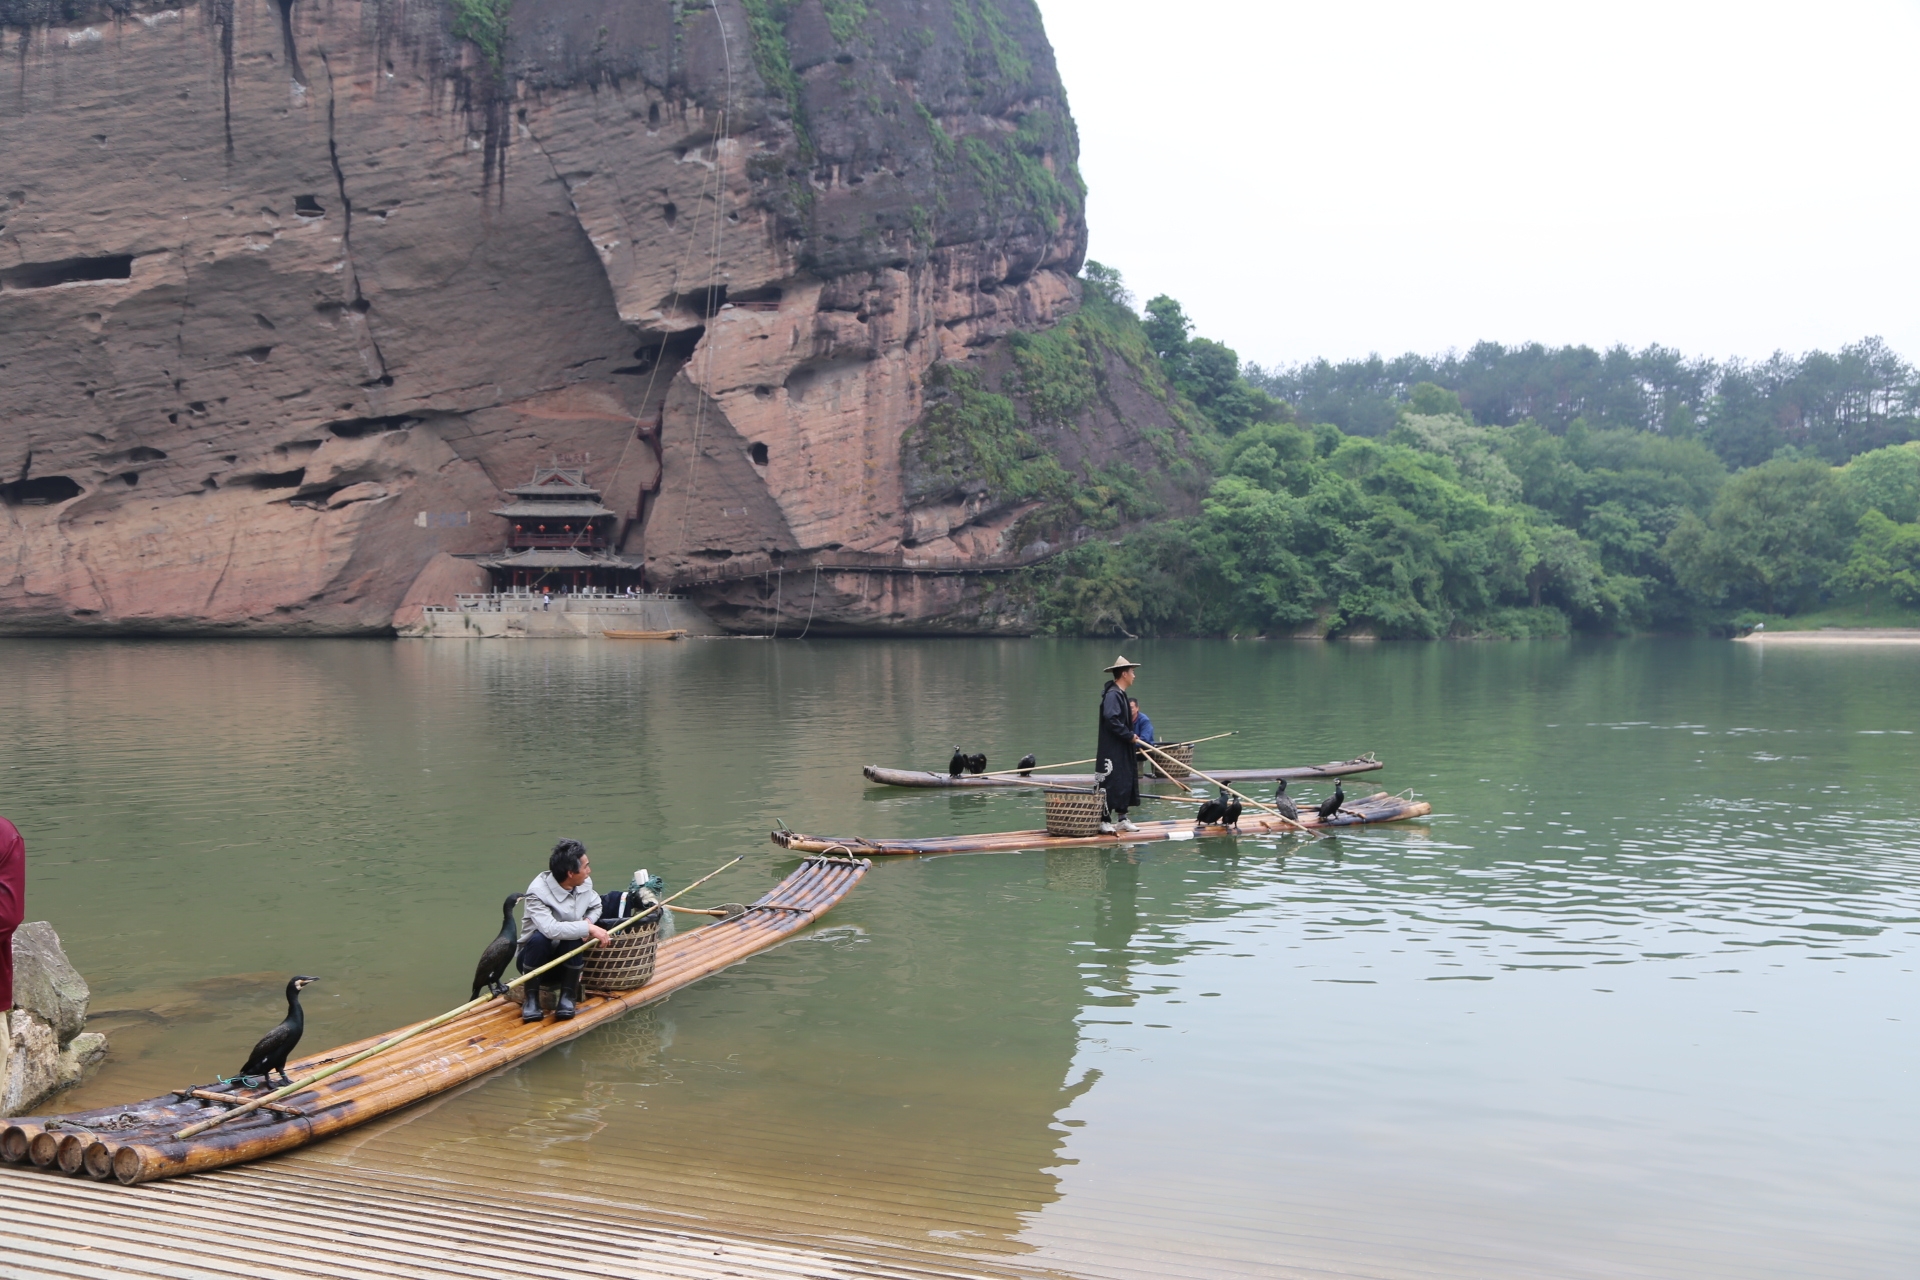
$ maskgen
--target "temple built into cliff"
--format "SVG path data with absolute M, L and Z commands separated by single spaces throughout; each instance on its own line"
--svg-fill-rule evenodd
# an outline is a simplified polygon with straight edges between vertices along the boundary
M 491 589 L 485 592 L 456 592 L 422 608 L 418 621 L 402 622 L 397 629 L 402 636 L 450 638 L 587 638 L 608 630 L 669 631 L 706 635 L 719 632 L 709 618 L 683 596 L 646 590 L 644 560 L 611 550 L 618 538 L 619 514 L 603 504 L 601 491 L 588 482 L 583 468 L 537 467 L 530 483 L 505 490 L 508 501 L 490 512 L 505 522 L 502 551 L 453 556 L 486 571 Z
M 586 482 L 583 469 L 547 467 L 537 469 L 531 483 L 506 490 L 512 501 L 491 513 L 507 520 L 506 549 L 498 554 L 464 556 L 489 571 L 495 592 L 550 591 L 615 593 L 644 589 L 644 561 L 610 551 L 617 514 L 602 504 L 600 492 Z

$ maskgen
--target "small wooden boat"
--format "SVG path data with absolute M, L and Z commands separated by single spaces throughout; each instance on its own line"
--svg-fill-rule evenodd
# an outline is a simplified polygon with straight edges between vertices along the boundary
M 872 864 L 845 855 L 811 857 L 741 915 L 681 934 L 659 944 L 651 979 L 638 989 L 608 993 L 589 991 L 572 1021 L 521 1022 L 517 1000 L 494 1000 L 303 1091 L 181 1142 L 175 1133 L 270 1091 L 226 1085 L 187 1088 L 146 1101 L 57 1116 L 16 1118 L 0 1129 L 0 1159 L 129 1185 L 249 1161 L 303 1145 L 382 1116 L 543 1051 L 769 948 L 811 924 L 849 892 Z M 383 1036 L 344 1045 L 290 1064 L 286 1070 L 297 1079 L 377 1045 Z
M 874 785 L 919 788 L 962 788 L 1031 786 L 1036 783 L 1052 786 L 1084 787 L 1094 785 L 1094 774 L 1036 774 L 1024 779 L 1017 776 L 962 775 L 957 777 L 941 772 L 901 770 L 869 765 L 863 768 L 863 776 Z M 1370 755 L 1344 761 L 1312 766 L 1224 769 L 1207 768 L 1208 775 L 1230 784 L 1257 781 L 1334 778 L 1382 769 L 1384 765 Z M 1143 775 L 1142 782 L 1154 780 Z
M 601 633 L 605 638 L 624 640 L 676 640 L 684 637 L 688 633 L 683 629 L 659 630 L 635 630 L 605 629 Z
M 877 840 L 854 837 L 815 837 L 781 829 L 770 833 L 773 843 L 793 852 L 814 853 L 840 848 L 864 856 L 913 855 L 1008 851 L 1110 844 L 1129 844 L 1237 834 L 1225 826 L 1197 827 L 1191 819 L 1139 821 L 1136 832 L 1074 837 L 1050 836 L 1044 829 L 969 835 Z M 1279 818 L 1248 809 L 1239 820 L 1237 835 L 1274 837 L 1300 833 L 1300 826 L 1312 831 L 1375 823 L 1399 821 L 1430 814 L 1431 803 L 1380 792 L 1364 798 L 1349 800 L 1338 815 L 1323 823 L 1310 808 L 1301 812 L 1298 828 Z

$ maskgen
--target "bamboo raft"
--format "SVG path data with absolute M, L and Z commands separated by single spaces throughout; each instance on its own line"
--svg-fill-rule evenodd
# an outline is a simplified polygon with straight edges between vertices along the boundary
M 191 1087 L 145 1101 L 58 1116 L 15 1118 L 0 1129 L 0 1160 L 130 1185 L 250 1161 L 304 1145 L 372 1120 L 544 1051 L 784 941 L 820 917 L 852 889 L 872 864 L 844 855 L 811 857 L 742 914 L 661 942 L 651 979 L 638 989 L 610 993 L 588 992 L 573 1020 L 521 1023 L 518 1000 L 494 1000 L 348 1071 L 184 1142 L 176 1132 L 269 1093 L 268 1088 Z M 297 1079 L 381 1043 L 389 1032 L 289 1063 L 288 1073 Z
M 999 776 L 951 775 L 939 772 L 902 770 L 868 764 L 862 769 L 863 775 L 873 785 L 916 788 L 945 788 L 1014 787 L 1042 784 L 1050 786 L 1085 787 L 1095 784 L 1095 774 L 1035 774 L 1025 779 L 1011 773 Z M 1232 769 L 1207 769 L 1208 775 L 1229 783 L 1259 781 L 1336 778 L 1382 769 L 1383 763 L 1369 755 L 1345 761 L 1309 766 Z M 1153 780 L 1143 775 L 1142 782 Z
M 688 633 L 683 629 L 661 630 L 638 630 L 604 629 L 601 633 L 605 638 L 627 640 L 676 640 L 682 638 Z
M 815 853 L 842 847 L 863 856 L 917 855 L 1045 849 L 1094 845 L 1127 844 L 1233 835 L 1279 836 L 1351 826 L 1404 820 L 1432 813 L 1429 802 L 1378 792 L 1370 796 L 1349 801 L 1335 817 L 1322 823 L 1312 809 L 1302 809 L 1297 827 L 1276 816 L 1246 810 L 1235 829 L 1222 826 L 1197 827 L 1191 819 L 1150 820 L 1137 823 L 1137 831 L 1079 837 L 1050 836 L 1044 829 L 968 835 L 877 840 L 854 837 L 816 837 L 785 830 L 770 832 L 773 843 L 792 852 Z

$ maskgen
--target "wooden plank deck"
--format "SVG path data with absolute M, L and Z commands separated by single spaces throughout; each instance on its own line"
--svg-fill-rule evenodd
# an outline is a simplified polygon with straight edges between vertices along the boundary
M 292 1168 L 270 1163 L 127 1189 L 0 1166 L 0 1275 L 9 1280 L 96 1280 L 132 1276 L 193 1280 L 716 1280 L 729 1276 L 760 1280 L 995 1280 L 1034 1274 L 880 1245 L 817 1246 L 739 1236 L 631 1208 L 541 1192 L 537 1185 L 511 1200 L 496 1192 L 402 1175 Z

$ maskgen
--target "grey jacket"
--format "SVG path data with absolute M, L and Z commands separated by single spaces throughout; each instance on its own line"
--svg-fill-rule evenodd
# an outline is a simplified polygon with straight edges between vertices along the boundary
M 562 888 L 549 871 L 542 873 L 532 881 L 523 900 L 519 942 L 525 942 L 536 929 L 554 942 L 581 941 L 588 937 L 588 925 L 598 920 L 602 906 L 601 896 L 595 891 L 590 877 L 571 891 Z

